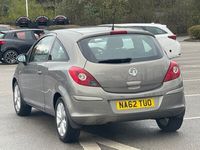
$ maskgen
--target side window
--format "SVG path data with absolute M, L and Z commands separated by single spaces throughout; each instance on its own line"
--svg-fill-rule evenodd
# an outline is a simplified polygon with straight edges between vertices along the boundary
M 50 50 L 52 46 L 52 44 L 54 40 L 54 36 L 48 36 L 46 37 L 45 37 L 38 42 L 33 48 L 32 53 L 30 59 L 30 61 L 37 62 L 43 62 L 48 60 Z
M 152 47 L 144 40 L 142 40 L 143 45 L 145 52 L 148 52 L 152 50 Z
M 153 56 L 157 55 L 157 51 L 155 51 L 156 47 L 154 43 L 150 40 L 148 38 L 144 38 L 143 37 L 142 42 L 144 49 L 146 57 L 147 56 Z
M 16 38 L 22 40 L 32 40 L 33 38 L 31 31 L 19 31 L 21 32 L 16 32 L 14 36 Z
M 42 30 L 33 30 L 33 33 L 36 39 L 39 39 L 46 33 Z
M 129 37 L 121 39 L 123 40 L 123 48 L 128 49 L 133 49 L 134 48 L 134 44 L 131 38 Z
M 150 27 L 144 26 L 146 27 L 142 27 L 147 31 L 148 31 L 153 34 L 155 35 L 164 34 L 168 33 L 163 30 L 159 28 L 155 27 Z
M 62 45 L 59 40 L 56 39 L 51 51 L 51 55 L 50 53 L 51 57 L 51 60 L 54 61 L 65 61 L 69 60 L 69 56 L 68 56 L 66 51 Z

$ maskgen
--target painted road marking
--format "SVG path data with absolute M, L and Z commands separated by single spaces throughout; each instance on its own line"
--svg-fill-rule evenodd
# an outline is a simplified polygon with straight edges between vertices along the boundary
M 185 68 L 200 68 L 200 65 L 180 65 L 181 69 L 182 67 Z
M 101 150 L 101 149 L 98 144 L 94 141 L 88 141 L 86 142 L 80 142 L 80 144 L 83 148 L 85 150 Z
M 79 142 L 81 146 L 82 146 L 84 150 L 101 150 L 100 146 L 96 143 L 99 143 L 106 146 L 119 150 L 140 150 L 138 149 L 124 144 L 111 140 L 101 137 L 94 135 L 90 133 L 84 132 L 82 132 L 82 134 L 84 133 L 84 136 L 87 135 L 87 141 L 83 141 L 86 139 L 80 138 Z
M 189 118 L 184 118 L 184 120 L 195 120 L 200 119 L 200 117 L 187 117 Z
M 200 94 L 188 94 L 184 96 L 188 97 L 196 97 L 200 96 Z
M 182 81 L 186 82 L 191 82 L 200 81 L 200 79 L 187 79 Z
M 183 74 L 184 73 L 200 73 L 200 70 L 192 70 L 194 71 L 188 70 L 181 70 Z

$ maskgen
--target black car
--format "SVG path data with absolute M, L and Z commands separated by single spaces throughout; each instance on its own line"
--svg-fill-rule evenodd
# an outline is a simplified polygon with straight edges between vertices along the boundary
M 30 48 L 38 38 L 39 38 L 47 32 L 46 30 L 40 29 L 20 29 L 18 30 L 14 30 L 4 31 L 0 32 L 0 61 L 4 62 L 2 63 L 12 64 L 16 63 L 16 59 L 18 55 L 23 53 L 27 53 Z

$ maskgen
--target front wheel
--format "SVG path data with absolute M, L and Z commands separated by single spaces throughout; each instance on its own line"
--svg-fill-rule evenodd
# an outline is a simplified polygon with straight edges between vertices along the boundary
M 164 118 L 156 119 L 157 124 L 162 131 L 167 132 L 174 132 L 178 130 L 181 126 L 182 125 L 184 116 L 176 116 L 174 117 Z
M 70 125 L 66 110 L 65 106 L 61 97 L 57 100 L 56 106 L 55 109 L 56 114 L 55 112 L 57 132 L 61 141 L 65 142 L 63 143 L 67 143 L 76 142 L 78 139 L 80 134 L 80 130 L 79 129 L 75 129 Z
M 17 115 L 22 116 L 26 116 L 30 115 L 32 107 L 27 104 L 26 103 L 22 98 L 19 86 L 16 82 L 14 85 L 13 97 L 14 107 Z

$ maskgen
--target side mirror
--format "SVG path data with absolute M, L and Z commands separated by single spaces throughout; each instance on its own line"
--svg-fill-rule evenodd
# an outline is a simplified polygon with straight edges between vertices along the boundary
M 17 56 L 17 60 L 18 62 L 25 63 L 26 65 L 27 59 L 26 61 L 26 56 L 23 54 L 21 54 Z

